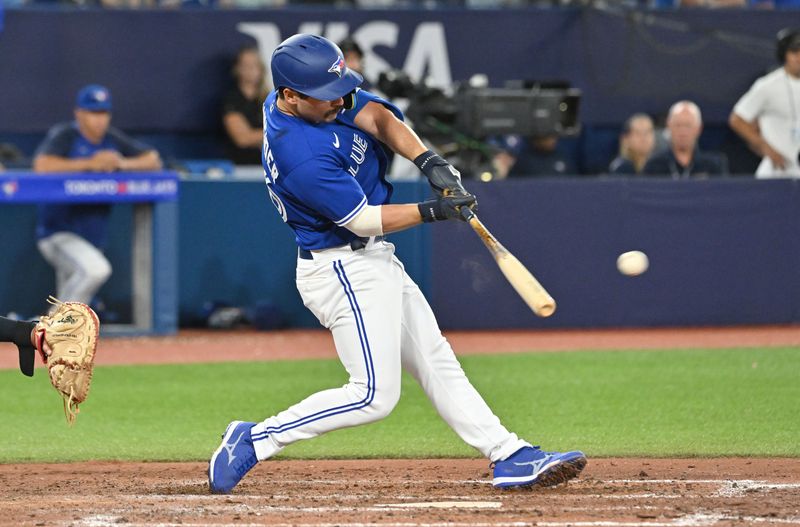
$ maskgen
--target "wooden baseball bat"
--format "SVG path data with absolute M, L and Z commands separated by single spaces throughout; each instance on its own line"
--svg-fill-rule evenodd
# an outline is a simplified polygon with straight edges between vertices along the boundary
M 464 218 L 478 235 L 494 258 L 498 266 L 509 282 L 537 316 L 548 317 L 552 315 L 556 308 L 556 302 L 527 268 L 494 237 L 472 210 L 463 206 L 460 211 Z

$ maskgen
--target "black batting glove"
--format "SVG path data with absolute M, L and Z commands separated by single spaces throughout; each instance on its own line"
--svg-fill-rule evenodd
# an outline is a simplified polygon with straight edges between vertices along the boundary
M 438 221 L 453 219 L 458 219 L 462 221 L 467 221 L 460 212 L 462 207 L 467 207 L 473 210 L 477 203 L 476 197 L 468 193 L 455 193 L 432 200 L 426 201 L 418 204 L 418 208 L 424 222 L 427 223 Z
M 460 172 L 443 158 L 429 150 L 414 159 L 415 165 L 424 173 L 437 196 L 441 197 L 448 191 L 457 194 L 468 194 L 462 184 Z

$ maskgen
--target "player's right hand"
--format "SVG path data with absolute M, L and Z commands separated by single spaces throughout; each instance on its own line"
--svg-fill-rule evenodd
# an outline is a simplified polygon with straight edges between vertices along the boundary
M 462 221 L 466 221 L 465 217 L 461 214 L 461 209 L 464 207 L 474 210 L 477 206 L 477 198 L 473 195 L 465 191 L 450 193 L 438 199 L 442 204 L 442 210 L 447 219 L 457 219 Z
M 100 150 L 89 159 L 90 169 L 94 171 L 105 172 L 111 172 L 119 169 L 122 161 L 122 157 L 118 152 L 111 150 Z
M 766 145 L 764 153 L 771 161 L 774 167 L 780 170 L 785 169 L 787 164 L 785 158 L 776 150 L 769 145 Z

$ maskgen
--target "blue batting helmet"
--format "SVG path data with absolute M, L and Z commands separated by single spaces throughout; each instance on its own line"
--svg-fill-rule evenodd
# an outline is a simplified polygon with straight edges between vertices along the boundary
M 330 101 L 343 97 L 352 91 L 363 82 L 363 77 L 346 66 L 341 50 L 332 42 L 322 37 L 308 34 L 298 34 L 287 39 L 278 46 L 272 54 L 271 67 L 273 85 L 279 88 L 286 87 L 313 98 Z

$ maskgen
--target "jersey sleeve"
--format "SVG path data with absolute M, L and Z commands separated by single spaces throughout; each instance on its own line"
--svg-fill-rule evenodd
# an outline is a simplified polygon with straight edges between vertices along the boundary
M 306 161 L 294 168 L 283 182 L 286 187 L 300 202 L 339 226 L 343 226 L 355 217 L 367 204 L 367 199 L 363 190 L 354 178 L 337 165 L 333 158 L 326 156 L 321 156 Z
M 63 157 L 67 157 L 69 153 L 76 135 L 74 128 L 67 124 L 61 124 L 53 127 L 49 130 L 45 138 L 35 152 L 34 157 L 42 155 L 49 155 Z
M 121 154 L 125 157 L 134 157 L 155 149 L 139 141 L 132 138 L 116 128 L 109 128 L 108 132 L 108 136 L 113 142 L 120 154 Z
M 357 89 L 355 93 L 355 105 L 353 109 L 343 111 L 336 119 L 351 126 L 355 126 L 354 120 L 358 113 L 370 102 L 375 102 L 381 104 L 390 110 L 399 120 L 404 120 L 403 114 L 395 105 L 384 99 L 368 91 Z
M 758 117 L 762 110 L 765 102 L 765 98 L 767 91 L 764 87 L 763 82 L 757 81 L 739 100 L 734 107 L 733 112 L 746 121 L 752 122 Z

